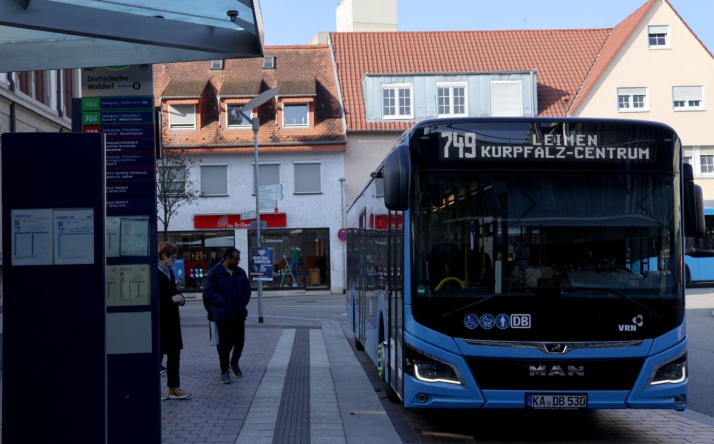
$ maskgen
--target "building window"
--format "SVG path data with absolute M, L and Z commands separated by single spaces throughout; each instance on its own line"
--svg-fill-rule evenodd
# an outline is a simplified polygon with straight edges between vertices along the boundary
M 280 179 L 279 171 L 280 164 L 267 164 L 259 163 L 259 181 L 258 185 L 261 186 L 280 184 Z M 254 172 L 253 168 L 253 184 L 255 183 Z M 255 189 L 252 193 L 255 194 Z
M 648 111 L 647 91 L 646 88 L 641 88 L 638 87 L 634 88 L 617 88 L 618 106 L 618 112 L 637 112 Z
M 187 172 L 185 167 L 180 167 L 176 166 L 174 167 L 159 167 L 159 178 L 158 180 L 160 188 L 160 193 L 167 195 L 177 195 L 175 196 L 185 195 L 186 191 L 186 180 Z
M 700 155 L 700 166 L 702 174 L 707 174 L 714 173 L 714 155 Z
M 491 105 L 491 116 L 523 116 L 522 95 L 522 86 L 520 81 L 493 81 L 490 83 Z
M 294 163 L 295 185 L 295 194 L 308 193 L 321 193 L 321 163 Z
M 62 69 L 62 77 L 63 107 L 65 111 L 66 116 L 71 119 L 72 115 L 72 100 L 74 96 L 74 71 L 71 69 Z
M 413 118 L 412 101 L 412 85 L 384 85 L 382 89 L 383 99 L 383 117 L 386 119 L 409 119 Z
M 266 55 L 263 59 L 262 66 L 263 69 L 275 69 L 275 56 Z
M 228 195 L 227 174 L 227 165 L 203 165 L 200 167 L 201 181 L 201 195 L 208 196 L 224 196 Z
M 703 91 L 703 86 L 675 86 L 673 89 L 673 107 L 675 111 L 704 110 Z
M 211 60 L 210 65 L 210 69 L 213 70 L 223 70 L 224 68 L 224 60 Z
M 648 47 L 651 49 L 667 49 L 671 47 L 670 37 L 669 26 L 665 25 L 655 25 L 653 26 L 648 26 Z
M 189 130 L 196 129 L 196 108 L 195 104 L 183 104 L 168 105 L 169 121 L 169 130 Z
M 383 197 L 384 195 L 384 182 L 383 178 L 379 177 L 378 177 L 374 179 L 375 189 L 375 197 Z
M 228 104 L 226 110 L 227 108 L 226 117 L 226 128 L 243 129 L 251 129 L 252 125 L 251 120 L 247 120 L 240 111 L 243 105 L 232 105 Z M 253 115 L 251 109 L 247 115 L 252 119 Z
M 283 127 L 309 127 L 309 104 L 291 104 L 283 103 Z
M 438 116 L 464 116 L 467 114 L 466 107 L 466 87 L 463 85 L 437 85 L 437 110 Z

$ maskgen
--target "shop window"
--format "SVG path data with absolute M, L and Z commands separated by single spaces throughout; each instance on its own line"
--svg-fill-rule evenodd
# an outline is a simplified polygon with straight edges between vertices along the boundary
M 211 231 L 205 232 L 197 231 L 195 232 L 167 233 L 167 241 L 176 245 L 179 249 L 179 255 L 174 267 L 174 273 L 179 283 L 179 287 L 185 291 L 202 291 L 206 276 L 209 269 L 220 261 L 223 250 L 235 246 L 235 239 L 233 231 Z M 246 269 L 247 265 L 243 260 L 239 266 Z

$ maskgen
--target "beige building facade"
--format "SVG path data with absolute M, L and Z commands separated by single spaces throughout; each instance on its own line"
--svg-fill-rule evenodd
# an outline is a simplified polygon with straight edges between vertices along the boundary
M 611 62 L 599 73 L 596 66 L 591 75 L 597 76 L 588 92 L 570 113 L 574 116 L 585 117 L 606 117 L 660 121 L 673 127 L 682 140 L 685 158 L 694 166 L 695 180 L 703 189 L 706 206 L 714 206 L 714 134 L 711 130 L 714 119 L 714 58 L 668 2 L 661 0 L 654 0 L 643 6 L 641 19 L 636 22 L 620 46 L 614 53 Z M 621 24 L 629 25 L 625 19 Z

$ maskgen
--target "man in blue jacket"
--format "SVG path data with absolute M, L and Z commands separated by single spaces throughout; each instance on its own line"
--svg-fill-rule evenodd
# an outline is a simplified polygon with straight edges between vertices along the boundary
M 240 260 L 240 251 L 235 248 L 228 248 L 223 253 L 223 261 L 218 263 L 210 269 L 205 280 L 203 296 L 205 305 L 209 312 L 209 319 L 216 323 L 218 338 L 217 348 L 221 372 L 220 382 L 228 385 L 231 381 L 229 367 L 234 376 L 238 378 L 243 376 L 238 364 L 244 346 L 245 334 L 245 321 L 248 313 L 246 307 L 249 302 L 251 294 L 250 283 L 245 271 L 237 266 Z

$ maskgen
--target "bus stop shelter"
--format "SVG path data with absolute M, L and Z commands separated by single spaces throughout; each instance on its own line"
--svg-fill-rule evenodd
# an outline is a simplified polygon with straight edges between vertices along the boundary
M 119 0 L 115 1 L 97 0 L 0 0 L 0 72 L 8 72 L 174 62 L 259 57 L 263 56 L 263 27 L 259 0 L 213 0 L 206 2 L 191 0 Z

